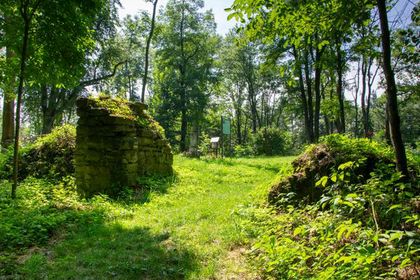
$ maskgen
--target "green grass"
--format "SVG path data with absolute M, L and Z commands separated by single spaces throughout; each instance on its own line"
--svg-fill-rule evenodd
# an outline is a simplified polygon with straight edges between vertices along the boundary
M 73 211 L 81 214 L 94 213 L 92 219 L 70 219 L 74 226 L 59 225 L 66 230 L 55 230 L 49 232 L 50 236 L 48 243 L 42 242 L 29 250 L 20 251 L 23 255 L 17 257 L 17 276 L 27 279 L 208 279 L 228 279 L 233 276 L 237 279 L 252 279 L 254 275 L 243 260 L 241 252 L 242 236 L 232 214 L 234 210 L 254 199 L 250 194 L 260 185 L 266 185 L 271 182 L 280 169 L 290 163 L 291 157 L 285 158 L 225 159 L 213 159 L 201 160 L 175 157 L 176 178 L 172 180 L 146 180 L 147 190 L 126 192 L 124 198 L 113 201 L 102 198 L 89 202 L 82 201 L 75 209 L 59 211 Z M 50 210 L 59 212 L 53 205 Z

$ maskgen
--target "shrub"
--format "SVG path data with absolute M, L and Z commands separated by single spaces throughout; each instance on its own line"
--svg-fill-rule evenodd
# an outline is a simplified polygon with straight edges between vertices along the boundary
M 253 141 L 255 152 L 256 154 L 261 155 L 273 156 L 274 155 L 285 155 L 290 147 L 290 143 L 288 135 L 283 131 L 277 128 L 273 128 L 264 128 L 260 129 L 254 137 Z
M 322 139 L 321 144 L 309 146 L 304 153 L 293 162 L 293 174 L 275 183 L 269 194 L 269 204 L 264 209 L 259 205 L 251 205 L 235 212 L 246 238 L 252 237 L 252 245 L 250 255 L 253 263 L 266 279 L 419 279 L 420 248 L 420 192 L 415 174 L 419 167 L 411 160 L 410 167 L 414 180 L 401 180 L 401 174 L 395 170 L 392 151 L 387 147 L 366 139 L 353 139 L 340 135 L 331 135 Z
M 32 144 L 22 148 L 19 154 L 19 179 L 22 180 L 29 176 L 40 178 L 44 177 L 54 179 L 58 179 L 74 173 L 74 155 L 76 140 L 76 130 L 74 126 L 70 125 L 63 125 L 63 126 L 55 128 L 51 133 L 40 137 Z M 10 178 L 13 171 L 13 151 L 9 150 L 0 168 L 1 177 L 6 178 Z
M 252 146 L 250 145 L 235 145 L 233 149 L 234 151 L 234 155 L 237 157 L 247 157 L 255 155 L 255 152 Z
M 284 179 L 273 187 L 269 197 L 270 201 L 274 203 L 281 201 L 281 197 L 286 193 L 294 193 L 296 198 L 300 200 L 309 200 L 311 203 L 317 201 L 320 197 L 322 190 L 316 187 L 316 182 L 333 171 L 337 171 L 339 166 L 347 162 L 358 162 L 357 168 L 354 168 L 352 174 L 348 179 L 353 183 L 359 183 L 366 182 L 370 177 L 373 171 L 381 166 L 391 165 L 395 165 L 393 158 L 393 153 L 390 148 L 382 144 L 366 139 L 353 139 L 343 135 L 336 134 L 327 136 L 322 138 L 320 144 L 308 146 L 304 153 L 297 158 L 293 163 L 293 174 Z

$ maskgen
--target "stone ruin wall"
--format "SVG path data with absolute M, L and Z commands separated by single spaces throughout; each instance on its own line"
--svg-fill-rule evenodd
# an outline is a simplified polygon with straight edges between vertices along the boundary
M 124 101 L 123 105 L 112 99 L 107 100 L 115 107 L 121 105 L 130 111 L 129 115 L 126 110 L 121 114 L 113 112 L 108 108 L 103 107 L 94 98 L 84 98 L 77 101 L 77 111 L 79 118 L 77 128 L 75 163 L 76 180 L 79 192 L 87 196 L 99 193 L 114 194 L 123 186 L 131 186 L 136 185 L 138 177 L 152 175 L 171 175 L 173 171 L 172 167 L 173 157 L 169 143 L 155 127 L 149 124 L 155 121 L 145 112 L 146 106 L 140 103 L 131 103 Z

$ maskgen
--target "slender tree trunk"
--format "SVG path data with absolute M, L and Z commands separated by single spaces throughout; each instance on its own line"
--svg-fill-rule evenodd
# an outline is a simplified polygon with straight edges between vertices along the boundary
M 313 102 L 312 87 L 312 83 L 311 72 L 309 63 L 309 54 L 307 50 L 305 53 L 305 62 L 304 66 L 305 74 L 306 87 L 307 97 L 308 115 L 309 119 L 310 135 L 310 143 L 315 142 L 314 132 L 313 127 L 314 129 L 314 117 Z
M 336 92 L 339 103 L 339 117 L 337 121 L 337 128 L 339 133 L 345 133 L 345 115 L 344 104 L 343 83 L 343 60 L 341 50 L 341 44 L 337 38 L 336 43 L 337 67 L 336 72 L 337 70 L 337 88 Z
M 4 94 L 3 101 L 3 114 L 2 119 L 3 123 L 2 130 L 2 137 L 1 142 L 2 148 L 6 149 L 13 143 L 14 135 L 14 123 L 15 99 L 10 92 Z
M 237 122 L 236 120 L 237 130 L 237 141 L 238 145 L 241 145 L 242 143 L 241 123 L 242 113 L 241 108 L 241 104 L 240 100 L 242 100 L 241 95 L 242 97 L 242 90 L 241 86 L 238 85 L 238 97 L 236 103 L 236 116 Z
M 359 118 L 358 101 L 360 85 L 360 76 L 361 68 L 360 61 L 358 61 L 358 66 L 357 71 L 355 77 L 355 92 L 353 96 L 354 105 L 355 109 L 355 122 L 354 133 L 354 137 L 358 137 L 359 135 Z
M 186 141 L 188 125 L 187 114 L 185 107 L 181 111 L 181 133 L 180 146 L 180 150 L 181 152 L 185 152 L 187 149 L 187 145 Z
M 143 79 L 142 88 L 141 98 L 141 102 L 145 103 L 145 93 L 147 82 L 148 73 L 149 61 L 149 52 L 150 46 L 154 31 L 155 26 L 155 22 L 156 12 L 158 0 L 153 1 L 153 10 L 152 14 L 151 27 L 149 35 L 147 39 L 146 45 L 145 56 L 145 62 Z
M 363 124 L 363 132 L 365 137 L 367 136 L 368 128 L 366 121 L 367 117 L 366 102 L 367 82 L 366 83 L 367 74 L 367 70 L 368 72 L 366 58 L 367 57 L 363 56 L 362 61 L 362 70 L 361 68 L 362 76 L 362 84 L 361 101 L 361 105 Z
M 12 187 L 11 196 L 14 200 L 16 197 L 16 193 L 18 177 L 18 167 L 19 139 L 20 124 L 21 112 L 21 107 L 26 66 L 28 44 L 29 38 L 29 32 L 31 19 L 32 15 L 29 14 L 29 1 L 24 1 L 21 5 L 21 15 L 24 22 L 23 31 L 22 49 L 20 63 L 19 83 L 18 88 L 17 96 L 16 113 L 15 134 L 14 145 L 13 168 L 13 182 Z
M 248 98 L 251 108 L 252 129 L 252 133 L 254 134 L 257 132 L 258 126 L 258 115 L 255 97 L 255 93 L 254 90 L 252 81 L 249 85 L 248 90 L 249 91 L 248 94 L 249 94 Z
M 1 144 L 4 149 L 8 148 L 13 142 L 14 136 L 14 128 L 15 98 L 14 89 L 15 77 L 9 76 L 6 81 L 6 85 L 4 89 L 3 102 L 2 131 L 2 135 Z M 11 64 L 11 60 L 15 54 L 8 47 L 6 50 L 6 62 Z
M 301 102 L 302 107 L 304 116 L 304 124 L 308 143 L 313 143 L 313 131 L 310 122 L 308 104 L 307 99 L 304 82 L 301 63 L 300 64 L 300 59 L 297 51 L 296 48 L 293 48 L 294 58 L 295 56 L 296 70 L 298 75 L 299 83 L 299 87 Z
M 379 68 L 377 67 L 372 77 L 371 68 L 373 64 L 373 59 L 371 58 L 369 59 L 368 76 L 368 93 L 366 103 L 366 118 L 367 130 L 366 137 L 371 138 L 373 135 L 371 122 L 370 117 L 371 98 L 372 94 L 372 87 L 376 77 Z
M 387 88 L 386 87 L 387 100 L 387 104 L 389 115 L 390 133 L 396 157 L 397 166 L 397 170 L 407 177 L 408 177 L 407 161 L 405 149 L 400 128 L 400 119 L 398 110 L 397 91 L 393 70 L 391 64 L 391 54 L 390 33 L 389 31 L 386 4 L 386 0 L 377 0 L 377 3 L 379 14 L 381 30 L 382 51 L 383 59 L 383 70 L 385 75 Z
M 390 146 L 392 146 L 392 142 L 390 132 L 390 125 L 389 118 L 388 107 L 386 104 L 385 113 L 385 139 L 386 143 Z
M 315 60 L 315 106 L 314 127 L 314 141 L 318 141 L 320 135 L 320 131 L 319 127 L 320 123 L 320 118 L 321 96 L 321 76 L 322 70 L 321 59 L 323 50 L 320 50 L 316 49 Z
M 184 153 L 187 149 L 187 144 L 186 142 L 188 126 L 187 103 L 187 97 L 186 80 L 185 82 L 186 76 L 186 61 L 184 49 L 184 31 L 185 11 L 183 6 L 181 14 L 180 31 L 180 37 L 181 59 L 180 72 L 180 76 L 181 82 L 180 80 L 181 95 L 180 99 L 181 105 L 181 128 L 180 151 Z

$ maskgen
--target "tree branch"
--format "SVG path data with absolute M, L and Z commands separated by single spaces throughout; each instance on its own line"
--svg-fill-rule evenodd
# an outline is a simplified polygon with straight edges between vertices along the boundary
M 114 76 L 115 76 L 118 67 L 126 63 L 128 61 L 122 61 L 124 62 L 120 62 L 114 66 L 112 73 L 105 75 L 101 77 L 96 78 L 89 80 L 83 81 L 77 86 L 82 88 L 84 87 L 96 84 L 98 84 L 100 81 L 108 79 Z

